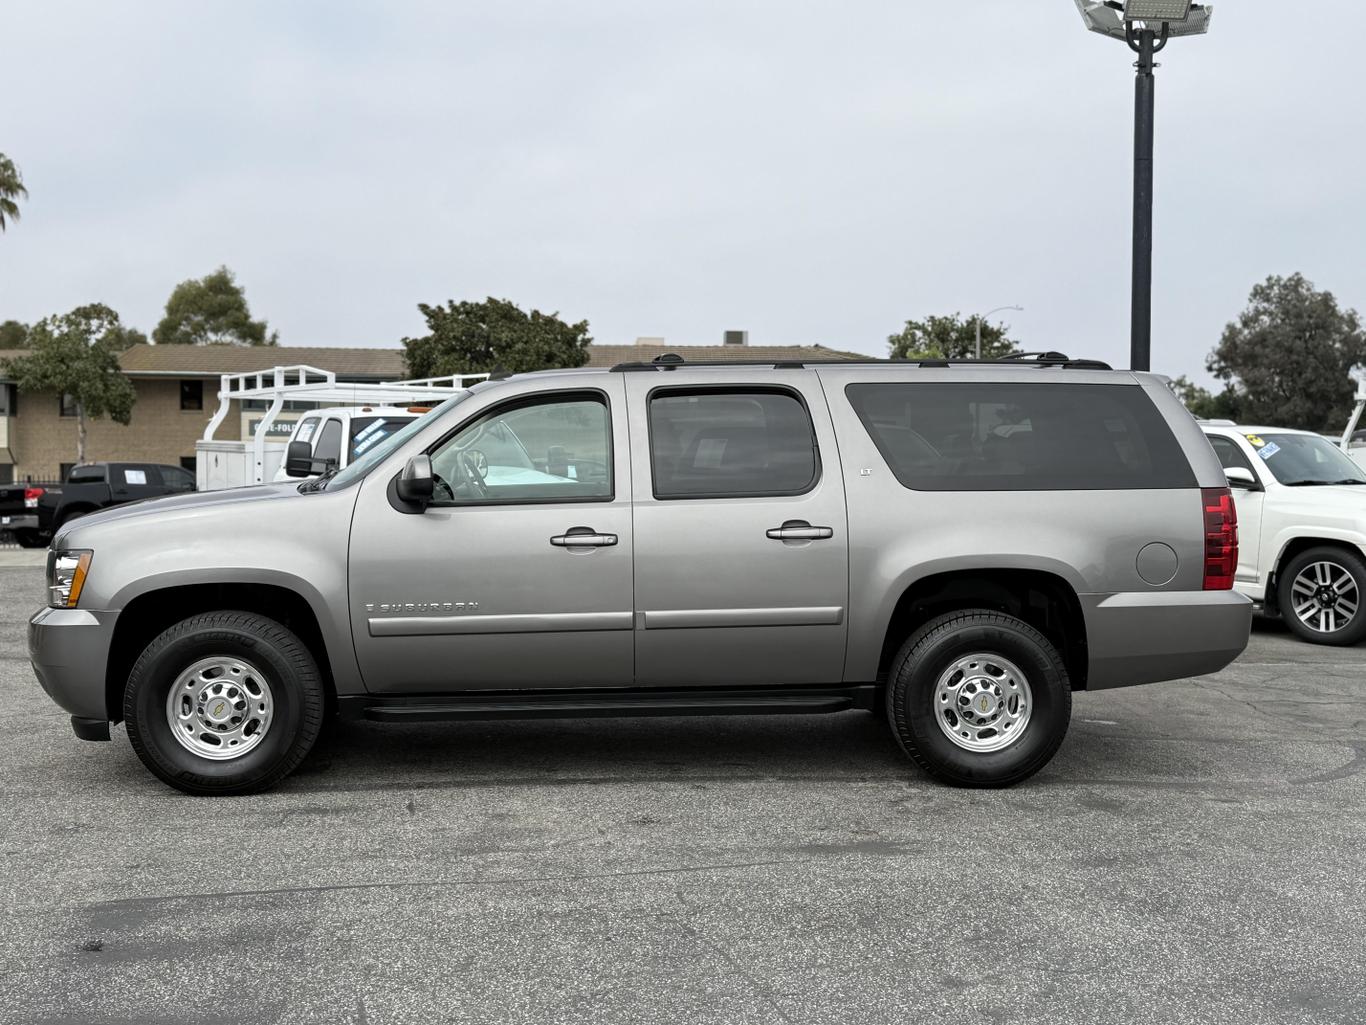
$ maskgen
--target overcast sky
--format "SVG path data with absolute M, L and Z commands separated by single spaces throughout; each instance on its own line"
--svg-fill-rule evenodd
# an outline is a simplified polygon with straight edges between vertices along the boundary
M 823 344 L 877 355 L 906 318 L 1019 304 L 1026 312 L 1006 315 L 1026 346 L 1128 361 L 1133 59 L 1123 45 L 1085 32 L 1072 0 L 987 0 L 801 3 L 518 0 L 472 3 L 3 3 L 0 148 L 19 164 L 32 196 L 0 242 L 0 317 L 28 321 L 98 299 L 150 333 L 174 284 L 227 263 L 285 344 L 387 346 L 424 328 L 416 303 L 497 296 L 589 323 L 604 344 L 659 334 L 678 344 L 717 343 L 725 328 L 749 329 L 752 343 Z M 1154 370 L 1193 374 L 1260 278 L 1300 270 L 1348 305 L 1366 309 L 1366 78 L 1360 68 L 1366 5 L 1337 0 L 1302 7 L 1333 14 L 1327 26 L 1271 0 L 1224 0 L 1208 37 L 1173 42 L 1159 72 Z

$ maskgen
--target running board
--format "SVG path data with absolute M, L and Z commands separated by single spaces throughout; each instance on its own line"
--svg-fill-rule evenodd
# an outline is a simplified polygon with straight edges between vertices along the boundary
M 503 692 L 382 698 L 366 695 L 339 698 L 339 711 L 343 717 L 390 723 L 530 719 L 610 718 L 713 715 L 822 714 L 873 708 L 876 687 L 870 684 L 843 688 L 801 689 L 693 690 L 639 690 Z

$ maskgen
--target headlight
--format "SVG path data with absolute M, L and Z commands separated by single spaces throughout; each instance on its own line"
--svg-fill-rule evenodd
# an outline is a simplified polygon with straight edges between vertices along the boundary
M 68 550 L 49 552 L 47 566 L 47 580 L 50 608 L 76 608 L 78 603 L 93 555 L 90 550 Z

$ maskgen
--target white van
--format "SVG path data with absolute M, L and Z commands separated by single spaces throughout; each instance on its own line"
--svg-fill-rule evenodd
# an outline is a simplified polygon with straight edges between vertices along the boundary
M 341 469 L 392 434 L 427 412 L 429 407 L 362 406 L 322 409 L 308 412 L 297 422 L 287 445 L 285 458 L 272 479 L 279 482 L 316 476 L 330 469 Z

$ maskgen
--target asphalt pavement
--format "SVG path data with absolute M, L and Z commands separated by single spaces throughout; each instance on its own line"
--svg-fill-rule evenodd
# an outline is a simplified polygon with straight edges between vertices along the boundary
M 1199 680 L 1076 697 L 1073 727 L 1057 759 L 1034 780 L 1007 792 L 958 792 L 930 782 L 901 756 L 883 723 L 865 712 L 819 717 L 605 720 L 413 726 L 340 725 L 278 791 L 245 799 L 190 798 L 168 789 L 141 768 L 120 726 L 109 744 L 81 743 L 35 683 L 24 652 L 24 622 L 42 598 L 40 569 L 0 566 L 0 1023 L 626 1023 L 855 1023 L 1008 1022 L 1359 1023 L 1366 1020 L 1366 648 L 1339 650 L 1300 645 L 1274 624 L 1258 625 L 1247 654 L 1226 672 Z

